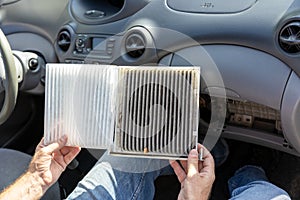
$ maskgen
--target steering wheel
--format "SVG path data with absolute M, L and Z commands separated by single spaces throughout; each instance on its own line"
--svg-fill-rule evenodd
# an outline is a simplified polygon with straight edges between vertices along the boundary
M 0 45 L 1 57 L 2 57 L 5 74 L 5 79 L 4 83 L 5 95 L 4 103 L 2 109 L 0 113 L 0 125 L 4 123 L 7 120 L 14 109 L 16 102 L 18 90 L 17 72 L 15 66 L 14 57 L 12 53 L 11 48 L 7 39 L 1 29 L 0 30 Z

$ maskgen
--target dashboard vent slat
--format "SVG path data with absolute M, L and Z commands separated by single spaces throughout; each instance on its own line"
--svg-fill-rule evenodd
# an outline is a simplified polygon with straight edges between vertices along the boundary
M 146 48 L 145 40 L 144 39 L 140 34 L 135 33 L 128 36 L 125 42 L 125 48 L 128 55 L 133 58 L 137 58 L 141 57 L 144 53 Z
M 282 27 L 284 28 L 280 31 L 279 38 L 279 43 L 281 48 L 286 52 L 291 54 L 300 53 L 300 22 L 292 22 Z
M 68 51 L 69 48 L 71 44 L 71 36 L 69 32 L 70 31 L 64 30 L 62 31 L 58 34 L 57 43 L 60 49 L 65 52 Z

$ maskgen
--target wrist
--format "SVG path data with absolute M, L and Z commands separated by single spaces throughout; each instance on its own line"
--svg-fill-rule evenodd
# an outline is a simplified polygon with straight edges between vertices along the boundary
M 210 199 L 211 190 L 210 189 L 208 190 L 202 191 L 200 197 L 201 197 L 200 200 L 206 200 Z
M 0 199 L 29 199 L 36 200 L 40 199 L 43 195 L 47 188 L 44 183 L 40 176 L 36 173 L 31 172 L 27 171 L 12 184 L 7 188 L 0 194 Z
M 46 183 L 45 183 L 43 179 L 39 173 L 35 171 L 36 172 L 32 172 L 28 170 L 23 176 L 24 178 L 30 186 L 28 190 L 28 192 L 35 194 L 37 196 L 42 197 L 44 193 L 45 193 L 48 188 Z

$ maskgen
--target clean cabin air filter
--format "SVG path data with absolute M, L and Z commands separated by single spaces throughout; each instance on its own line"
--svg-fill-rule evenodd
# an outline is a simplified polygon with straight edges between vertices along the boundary
M 127 156 L 161 158 L 187 158 L 188 152 L 196 145 L 198 138 L 199 99 L 200 83 L 200 67 L 167 67 L 157 66 L 153 67 L 145 66 L 134 67 L 103 65 L 50 64 L 47 64 L 46 69 L 45 125 L 45 143 L 47 144 L 56 140 L 64 134 L 68 135 L 68 145 L 76 145 L 88 148 L 108 149 L 110 153 Z

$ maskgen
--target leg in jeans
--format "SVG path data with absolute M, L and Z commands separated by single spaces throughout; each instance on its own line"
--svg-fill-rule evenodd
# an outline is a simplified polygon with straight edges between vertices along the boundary
M 153 199 L 155 191 L 154 181 L 159 175 L 172 173 L 172 170 L 167 161 L 151 159 L 128 158 L 122 157 L 116 157 L 104 154 L 92 169 L 77 186 L 67 199 L 139 199 Z
M 230 200 L 258 200 L 256 199 L 265 200 L 290 200 L 289 195 L 285 191 L 278 187 L 270 183 L 267 178 L 263 169 L 259 167 L 248 165 L 250 166 L 245 166 L 238 170 L 232 178 L 228 182 L 229 191 L 231 195 Z
M 167 160 L 147 159 L 117 157 L 111 156 L 105 153 L 93 168 L 79 184 L 67 199 L 141 199 L 153 199 L 155 191 L 154 185 L 154 181 L 158 176 L 174 174 L 174 172 Z M 214 148 L 213 153 L 217 161 L 216 166 L 217 166 L 224 162 L 228 155 L 228 147 L 225 142 L 218 142 Z

